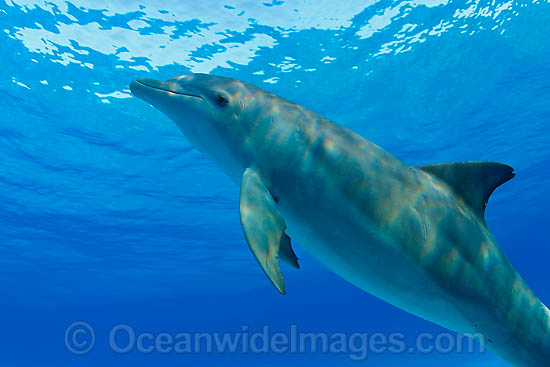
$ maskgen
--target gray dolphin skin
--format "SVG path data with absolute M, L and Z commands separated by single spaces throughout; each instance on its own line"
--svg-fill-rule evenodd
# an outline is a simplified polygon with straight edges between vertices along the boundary
M 494 189 L 514 176 L 513 169 L 503 164 L 491 162 L 460 162 L 411 167 L 368 140 L 308 109 L 239 80 L 204 74 L 189 74 L 163 81 L 139 79 L 131 83 L 131 93 L 152 105 L 172 119 L 195 147 L 211 159 L 240 187 L 240 218 L 246 241 L 262 269 L 279 292 L 285 294 L 285 282 L 279 266 L 279 259 L 298 269 L 298 260 L 291 246 L 291 238 L 329 269 L 358 287 L 408 312 L 457 332 L 482 335 L 486 344 L 494 353 L 515 366 L 550 367 L 550 312 L 524 281 L 500 249 L 485 222 L 484 212 L 487 201 Z

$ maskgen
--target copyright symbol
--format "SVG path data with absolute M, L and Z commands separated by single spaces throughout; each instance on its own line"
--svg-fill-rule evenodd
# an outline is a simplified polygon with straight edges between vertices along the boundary
M 84 355 L 91 351 L 95 344 L 95 334 L 94 330 L 91 325 L 83 321 L 77 321 L 68 326 L 65 332 L 65 345 L 68 350 L 72 353 L 76 355 Z

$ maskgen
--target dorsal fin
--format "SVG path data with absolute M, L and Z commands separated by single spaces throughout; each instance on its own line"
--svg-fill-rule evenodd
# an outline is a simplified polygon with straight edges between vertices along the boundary
M 420 169 L 436 177 L 451 187 L 455 193 L 461 197 L 474 211 L 481 219 L 484 219 L 484 212 L 489 197 L 497 187 L 511 179 L 515 176 L 513 168 L 507 165 L 495 162 L 477 161 L 471 162 L 460 162 L 436 164 L 417 167 Z

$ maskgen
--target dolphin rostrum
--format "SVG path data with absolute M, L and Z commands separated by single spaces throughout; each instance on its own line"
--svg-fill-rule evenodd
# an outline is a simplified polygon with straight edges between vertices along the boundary
M 172 119 L 196 148 L 209 157 L 233 180 L 240 185 L 240 219 L 247 243 L 264 272 L 279 292 L 285 294 L 285 284 L 278 260 L 299 268 L 289 235 L 324 265 L 358 287 L 404 310 L 454 331 L 467 334 L 483 334 L 489 348 L 502 358 L 519 367 L 550 367 L 550 311 L 536 296 L 501 251 L 485 222 L 484 213 L 488 198 L 494 189 L 514 176 L 512 167 L 494 162 L 460 162 L 411 167 L 370 141 L 308 109 L 241 81 L 229 78 L 203 74 L 189 74 L 163 81 L 139 79 L 131 83 L 131 92 L 155 107 Z

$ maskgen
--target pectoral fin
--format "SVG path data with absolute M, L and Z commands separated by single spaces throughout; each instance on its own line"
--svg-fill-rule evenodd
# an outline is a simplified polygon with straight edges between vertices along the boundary
M 259 173 L 255 169 L 249 168 L 243 173 L 240 195 L 240 219 L 246 240 L 257 261 L 279 292 L 285 295 L 285 282 L 277 259 L 279 256 L 297 267 L 297 260 L 290 246 L 290 238 L 284 234 L 286 226 L 271 194 L 265 186 Z
M 298 259 L 295 254 L 291 246 L 291 240 L 289 236 L 283 233 L 280 241 L 279 248 L 280 246 L 279 253 L 279 258 L 289 265 L 297 269 L 301 268 L 299 267 Z

